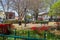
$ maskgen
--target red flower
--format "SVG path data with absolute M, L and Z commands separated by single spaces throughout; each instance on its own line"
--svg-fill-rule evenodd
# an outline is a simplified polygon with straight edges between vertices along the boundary
M 39 29 L 41 30 L 49 30 L 47 29 L 49 28 L 44 26 Z
M 9 25 L 10 24 L 0 24 L 0 29 L 3 29 L 1 30 L 0 31 L 3 31 L 3 33 L 7 33 Z
M 41 26 L 43 27 L 33 27 L 30 29 L 35 30 L 39 31 L 37 32 L 42 31 L 50 29 L 49 28 L 45 26 Z
M 34 30 L 38 29 L 35 27 L 30 28 L 33 30 Z

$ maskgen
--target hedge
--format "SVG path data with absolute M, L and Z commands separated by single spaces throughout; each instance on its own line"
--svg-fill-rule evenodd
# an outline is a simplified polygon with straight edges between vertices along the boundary
M 18 23 L 18 20 L 6 20 L 2 23 Z M 25 23 L 24 19 L 23 21 L 20 22 Z
M 34 23 L 39 23 L 44 24 L 49 22 L 47 21 L 37 21 Z
M 7 20 L 2 23 L 18 23 L 18 20 Z M 47 21 L 37 21 L 39 20 L 35 21 L 35 23 L 39 23 L 44 24 L 49 22 Z M 20 22 L 25 23 L 24 19 L 23 21 Z M 28 23 L 27 20 L 26 22 Z M 32 21 L 31 20 L 31 22 L 32 22 Z

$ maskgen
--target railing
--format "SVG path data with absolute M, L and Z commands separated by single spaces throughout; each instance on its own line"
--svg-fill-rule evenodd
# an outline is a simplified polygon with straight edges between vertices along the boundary
M 28 32 L 28 36 L 27 37 L 23 36 L 20 36 L 16 35 L 16 30 L 14 30 L 14 35 L 10 35 L 0 34 L 0 37 L 4 38 L 2 39 L 5 40 L 5 38 L 3 37 L 9 38 L 7 37 L 14 38 L 14 40 L 17 40 L 19 37 L 19 39 L 30 40 L 46 40 L 46 34 L 44 34 L 44 38 L 33 38 L 29 36 L 31 35 L 29 30 L 27 30 Z
M 0 34 L 1 37 L 3 37 L 3 40 L 5 40 L 4 37 L 7 37 L 14 38 L 14 40 L 16 40 L 16 38 L 18 38 L 28 40 L 45 40 L 47 39 L 43 39 L 39 38 L 41 39 L 35 38 L 26 37 L 22 36 L 18 36 L 6 35 Z

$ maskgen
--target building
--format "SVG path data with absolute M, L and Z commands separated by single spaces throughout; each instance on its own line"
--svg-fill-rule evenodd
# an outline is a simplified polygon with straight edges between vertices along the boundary
M 40 13 L 38 16 L 38 19 L 41 20 L 42 18 L 42 21 L 60 21 L 60 16 L 49 16 L 47 12 L 42 12 L 44 13 Z
M 2 23 L 6 17 L 5 13 L 2 11 L 0 11 L 0 23 Z
M 15 13 L 13 12 L 5 12 L 6 16 L 6 19 L 15 19 Z
M 6 18 L 6 16 L 4 12 L 2 11 L 0 11 L 0 18 Z
M 50 16 L 49 18 L 48 13 L 44 12 L 42 14 L 41 12 L 38 16 L 38 19 L 44 21 L 49 21 Z

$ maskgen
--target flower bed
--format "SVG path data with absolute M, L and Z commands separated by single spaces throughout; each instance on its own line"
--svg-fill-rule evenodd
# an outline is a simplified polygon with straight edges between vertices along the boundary
M 44 35 L 47 30 L 48 32 L 48 27 L 42 26 L 44 27 L 33 27 L 27 30 L 16 30 L 16 35 L 19 36 L 23 36 L 28 37 L 28 35 L 33 38 L 44 38 L 45 35 Z
M 34 32 L 40 36 L 40 38 L 43 37 L 44 39 L 44 35 L 46 31 L 47 32 L 49 28 L 44 26 L 40 27 L 33 27 L 31 28 Z
M 0 34 L 10 34 L 11 24 L 0 24 Z
M 45 36 L 46 36 L 47 40 L 50 40 L 48 39 L 54 40 L 56 38 L 55 35 L 49 32 L 48 31 L 49 28 L 44 26 L 42 27 L 32 27 L 31 29 L 27 30 L 17 30 L 13 32 L 17 32 L 16 33 L 16 36 L 20 36 L 27 37 L 36 38 L 40 39 L 40 38 L 44 39 Z M 45 32 L 47 35 L 48 36 L 44 35 L 45 34 Z M 15 35 L 14 33 L 11 35 Z M 11 39 L 11 38 L 10 37 L 10 39 Z

